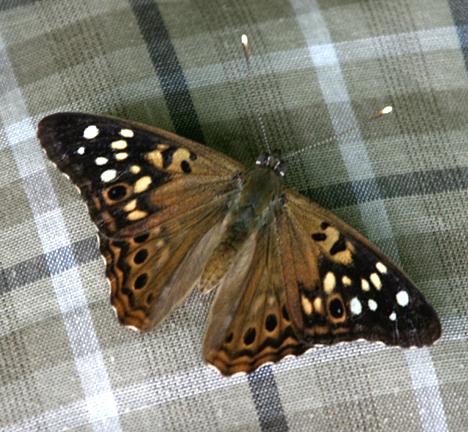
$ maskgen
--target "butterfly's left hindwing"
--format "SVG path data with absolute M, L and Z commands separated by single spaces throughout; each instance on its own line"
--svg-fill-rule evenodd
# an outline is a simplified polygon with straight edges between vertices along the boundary
M 347 225 L 337 217 L 293 191 L 285 193 L 285 206 L 278 217 L 282 258 L 282 265 L 290 313 L 298 338 L 306 345 L 337 343 L 361 338 L 404 347 L 429 345 L 439 338 L 441 332 L 439 320 L 436 313 L 405 274 L 364 237 Z
M 39 138 L 48 156 L 78 187 L 87 204 L 91 216 L 98 229 L 101 251 L 107 262 L 106 274 L 111 283 L 113 305 L 122 323 L 146 330 L 160 322 L 191 291 L 210 246 L 220 234 L 219 227 L 231 200 L 239 188 L 233 177 L 243 169 L 242 165 L 211 149 L 162 130 L 114 118 L 76 113 L 60 113 L 44 118 L 39 125 Z M 186 273 L 181 273 L 180 266 L 185 267 Z

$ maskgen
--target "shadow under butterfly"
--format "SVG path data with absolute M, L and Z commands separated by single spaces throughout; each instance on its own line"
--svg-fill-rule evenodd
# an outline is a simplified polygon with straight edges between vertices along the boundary
M 436 313 L 405 274 L 367 239 L 330 212 L 282 184 L 287 169 L 282 161 L 269 154 L 261 155 L 251 169 L 212 149 L 163 130 L 117 118 L 79 113 L 58 113 L 44 118 L 39 125 L 38 137 L 49 158 L 79 189 L 88 206 L 92 220 L 97 226 L 101 252 L 107 262 L 106 273 L 111 285 L 111 302 L 121 323 L 142 331 L 156 327 L 196 288 L 206 293 L 215 288 L 216 294 L 210 310 L 203 348 L 204 360 L 225 375 L 251 371 L 289 355 L 298 355 L 317 344 L 328 344 L 363 339 L 404 347 L 430 345 L 441 336 L 440 323 Z

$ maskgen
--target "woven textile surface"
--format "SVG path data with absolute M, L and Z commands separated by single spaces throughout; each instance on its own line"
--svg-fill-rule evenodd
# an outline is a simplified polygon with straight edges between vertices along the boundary
M 468 431 L 468 3 L 464 0 L 262 0 L 258 1 L 201 0 L 1 0 L 0 13 L 0 431 L 186 431 Z M 142 335 L 120 327 L 109 305 L 108 288 L 93 226 L 77 190 L 45 158 L 36 139 L 36 124 L 45 115 L 60 111 L 107 113 L 157 126 L 203 143 L 250 165 L 265 147 L 257 118 L 262 115 L 270 146 L 285 155 L 303 149 L 290 157 L 286 183 L 328 208 L 363 233 L 402 266 L 440 315 L 444 336 L 431 348 L 404 350 L 363 342 L 315 349 L 243 377 L 222 378 L 201 362 L 201 345 L 207 312 L 213 297 L 195 292 L 158 330 Z M 251 85 L 246 85 L 246 69 L 240 42 L 240 35 L 247 32 L 254 48 Z M 367 117 L 388 104 L 395 106 L 395 113 L 370 124 Z M 324 145 L 306 147 L 326 139 Z

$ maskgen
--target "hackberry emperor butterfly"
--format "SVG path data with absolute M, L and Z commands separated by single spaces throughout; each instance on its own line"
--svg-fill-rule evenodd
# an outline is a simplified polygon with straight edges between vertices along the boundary
M 251 371 L 268 362 L 275 362 L 290 354 L 297 355 L 316 344 L 329 344 L 361 338 L 404 347 L 429 345 L 439 338 L 441 331 L 437 314 L 407 277 L 369 241 L 331 213 L 292 190 L 283 188 L 284 163 L 270 155 L 259 156 L 255 168 L 247 170 L 239 163 L 207 147 L 162 130 L 116 118 L 76 113 L 60 113 L 44 118 L 39 125 L 39 138 L 48 156 L 79 188 L 98 230 L 101 251 L 107 263 L 106 272 L 111 284 L 111 301 L 121 323 L 143 331 L 157 326 L 196 287 L 206 292 L 216 287 L 217 291 L 209 316 L 203 351 L 205 360 L 226 375 Z

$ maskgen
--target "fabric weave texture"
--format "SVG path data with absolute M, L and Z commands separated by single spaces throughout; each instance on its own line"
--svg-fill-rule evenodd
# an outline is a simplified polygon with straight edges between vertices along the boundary
M 226 0 L 2 0 L 0 8 L 0 431 L 353 431 L 468 431 L 468 5 L 466 0 L 242 0 L 234 2 Z M 44 157 L 35 134 L 40 118 L 63 110 L 115 115 L 167 129 L 205 144 L 250 165 L 265 148 L 258 118 L 262 117 L 270 147 L 284 155 L 304 150 L 289 158 L 287 184 L 331 210 L 375 242 L 404 269 L 440 315 L 444 336 L 431 348 L 404 350 L 363 342 L 313 349 L 300 357 L 263 368 L 248 376 L 224 379 L 202 364 L 201 349 L 204 325 L 212 297 L 194 293 L 158 330 L 142 335 L 120 327 L 110 307 L 108 289 L 92 223 L 77 190 Z M 253 45 L 251 81 L 247 83 L 240 36 L 247 33 Z M 387 105 L 393 105 L 396 112 L 371 124 L 367 116 Z

